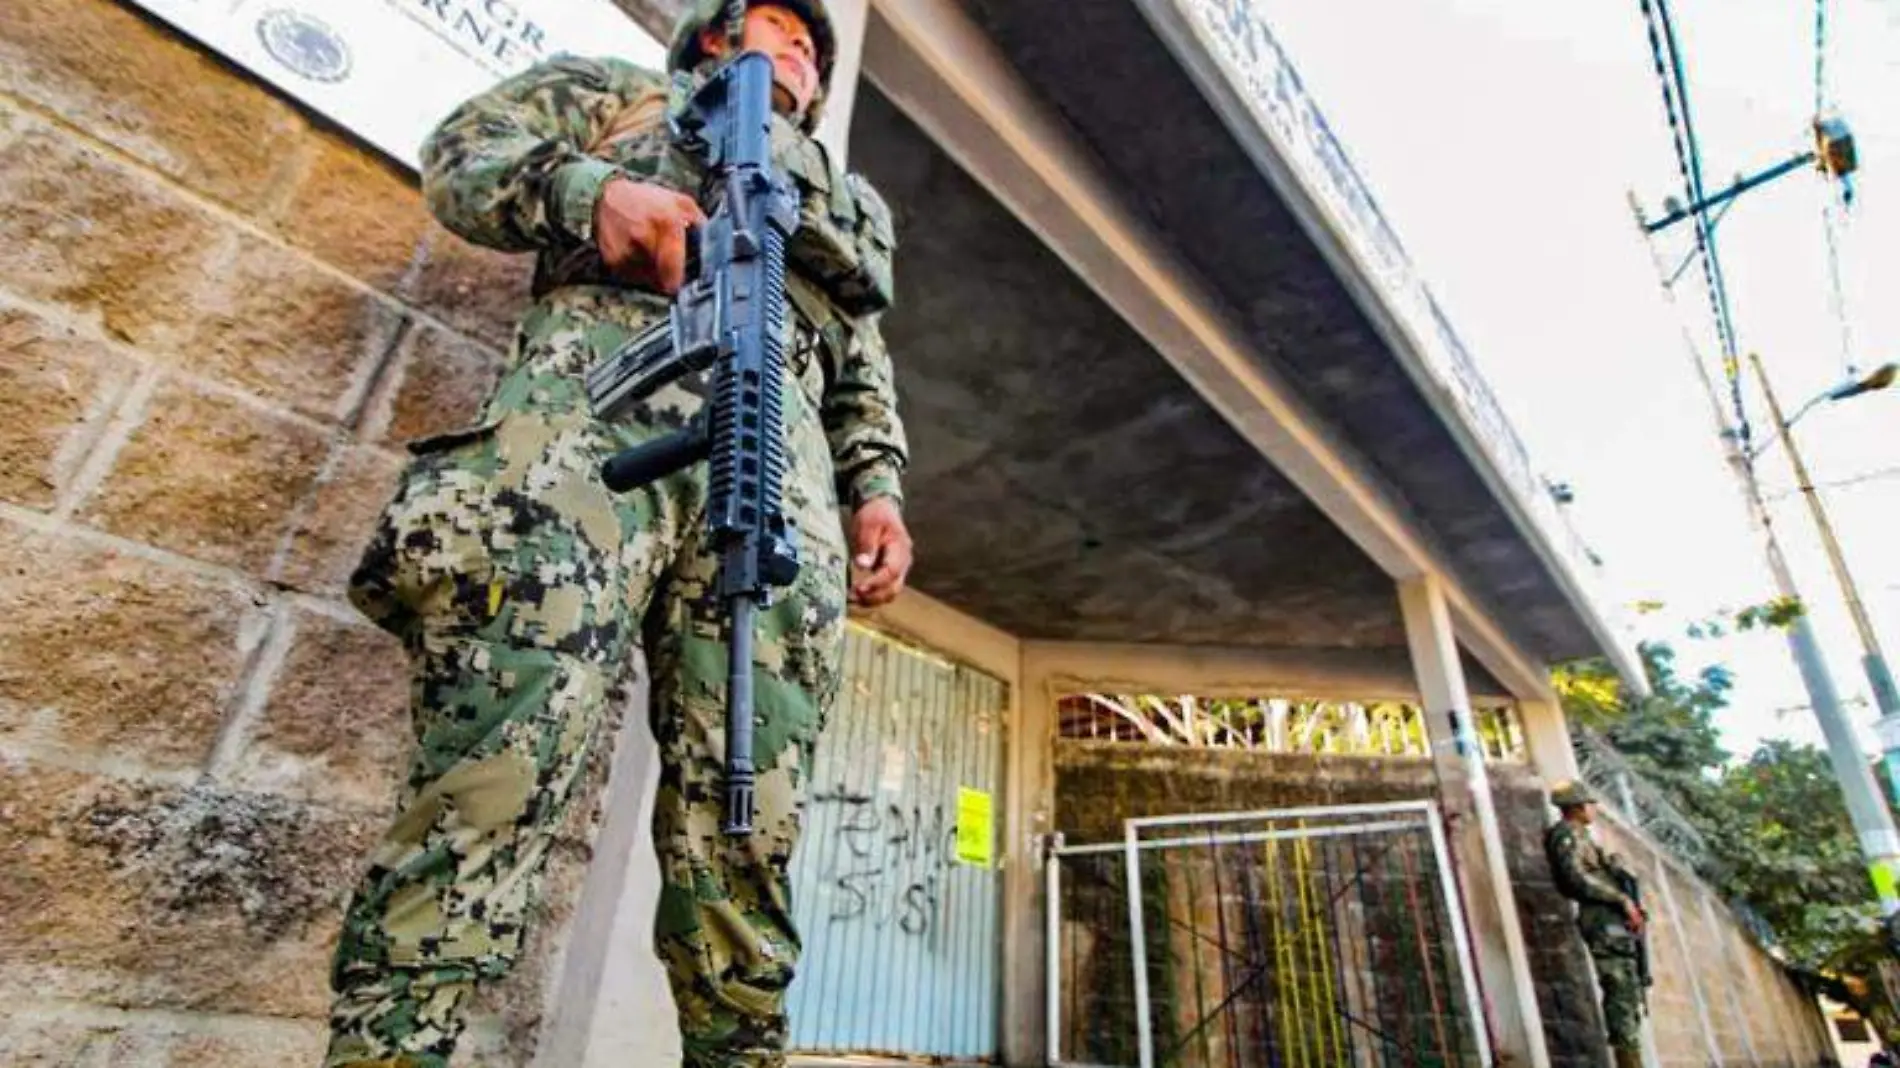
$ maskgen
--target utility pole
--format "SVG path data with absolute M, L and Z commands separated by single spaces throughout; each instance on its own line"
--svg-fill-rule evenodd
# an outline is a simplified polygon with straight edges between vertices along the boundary
M 1832 770 L 1839 781 L 1884 918 L 1900 917 L 1900 834 L 1859 748 L 1805 610 L 1787 628 L 1789 645 L 1826 741 Z M 1684 321 L 1678 314 L 1688 352 L 1709 401 L 1728 464 L 1741 485 L 1751 518 L 1763 534 L 1767 559 L 1779 595 L 1793 603 L 1803 604 L 1749 456 L 1741 448 L 1739 436 L 1705 362 Z M 1675 308 L 1673 285 L 1633 193 L 1630 203 L 1648 245 L 1668 303 Z
M 1739 356 L 1714 239 L 1714 228 L 1740 195 L 1771 183 L 1811 162 L 1849 198 L 1858 162 L 1853 136 L 1843 121 L 1821 115 L 1825 101 L 1822 78 L 1817 70 L 1816 113 L 1811 128 L 1813 148 L 1709 197 L 1704 191 L 1697 140 L 1690 112 L 1681 53 L 1665 2 L 1642 0 L 1650 44 L 1687 204 L 1665 203 L 1666 217 L 1650 224 L 1631 192 L 1631 206 L 1652 255 L 1664 291 L 1673 308 L 1675 278 L 1664 267 L 1654 235 L 1686 219 L 1694 223 L 1696 246 L 1683 268 L 1700 256 L 1708 280 L 1725 375 L 1732 390 L 1739 384 Z M 1900 953 L 1900 834 L 1857 744 L 1806 614 L 1803 610 L 1788 628 L 1788 641 L 1820 725 L 1881 906 L 1890 947 Z M 1781 595 L 1799 606 L 1801 602 L 1740 430 L 1731 423 L 1709 371 L 1684 320 L 1678 317 L 1686 344 L 1712 406 L 1729 464 L 1741 483 L 1751 516 L 1762 530 L 1770 568 Z M 1747 424 L 1736 395 L 1737 419 L 1744 431 Z
M 1877 731 L 1883 747 L 1886 765 L 1896 790 L 1900 790 L 1900 699 L 1877 636 L 1823 503 L 1792 434 L 1793 420 L 1785 419 L 1780 404 L 1758 355 L 1749 356 L 1777 430 L 1777 437 L 1785 446 L 1801 492 L 1807 503 L 1862 644 L 1864 668 L 1880 715 Z M 1889 385 L 1893 380 L 1893 365 L 1886 365 L 1870 377 L 1816 399 L 1837 399 Z

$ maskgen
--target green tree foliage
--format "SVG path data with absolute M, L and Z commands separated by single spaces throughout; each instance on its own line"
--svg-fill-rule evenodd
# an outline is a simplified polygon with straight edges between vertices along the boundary
M 1675 650 L 1666 644 L 1652 643 L 1642 646 L 1640 651 L 1652 693 L 1649 698 L 1623 701 L 1622 714 L 1606 726 L 1604 734 L 1615 747 L 1652 778 L 1684 791 L 1696 788 L 1710 770 L 1725 764 L 1730 755 L 1721 748 L 1714 714 L 1727 706 L 1734 679 L 1724 667 L 1709 666 L 1693 679 L 1684 679 L 1677 670 Z
M 1745 901 L 1773 930 L 1792 962 L 1815 970 L 1829 966 L 1836 956 L 1877 925 L 1879 911 L 1840 788 L 1826 755 L 1819 748 L 1773 739 L 1760 746 L 1747 761 L 1724 769 L 1715 795 L 1719 802 L 1696 814 L 1722 853 L 1728 869 L 1725 889 Z
M 1689 818 L 1717 856 L 1710 875 L 1720 892 L 1764 920 L 1791 964 L 1831 995 L 1855 1006 L 1876 1023 L 1890 1042 L 1900 1039 L 1893 1016 L 1880 1007 L 1874 962 L 1887 950 L 1879 926 L 1879 909 L 1844 799 L 1825 752 L 1781 739 L 1767 742 L 1739 763 L 1720 746 L 1717 724 L 1734 685 L 1731 673 L 1715 666 L 1688 678 L 1679 672 L 1676 652 L 1666 643 L 1651 643 L 1640 649 L 1653 696 L 1640 700 L 1622 690 L 1608 664 L 1594 661 L 1566 666 L 1555 675 L 1556 687 L 1571 720 L 1600 732 Z M 1694 635 L 1723 634 L 1730 619 L 1737 629 L 1785 625 L 1800 613 L 1800 605 L 1774 602 L 1695 627 Z
M 1707 800 L 1719 769 L 1731 756 L 1721 748 L 1715 716 L 1726 704 L 1734 683 L 1727 669 L 1714 665 L 1687 679 L 1678 672 L 1676 651 L 1665 643 L 1645 643 L 1638 648 L 1652 695 L 1641 699 L 1625 692 L 1613 670 L 1606 661 L 1592 660 L 1567 666 L 1556 672 L 1555 683 L 1569 721 L 1589 727 L 1602 735 L 1646 777 L 1658 784 L 1686 811 Z

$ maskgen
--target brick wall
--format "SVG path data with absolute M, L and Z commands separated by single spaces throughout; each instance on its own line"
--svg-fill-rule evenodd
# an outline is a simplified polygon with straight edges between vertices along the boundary
M 1656 981 L 1649 1000 L 1656 1047 L 1662 1066 L 1749 1065 L 1802 1068 L 1834 1063 L 1819 1013 L 1705 886 L 1611 816 L 1599 828 L 1605 845 L 1630 859 L 1645 878 L 1646 902 L 1656 922 L 1650 943 Z M 1062 741 L 1057 748 L 1057 827 L 1073 843 L 1120 840 L 1125 817 L 1413 800 L 1432 797 L 1436 784 L 1430 764 L 1416 760 L 1269 754 Z M 1572 906 L 1553 887 L 1541 838 L 1553 812 L 1547 808 L 1540 782 L 1522 765 L 1493 765 L 1490 775 L 1553 1068 L 1598 1068 L 1608 1062 L 1588 954 L 1575 932 Z M 1126 905 L 1102 911 L 1103 940 L 1122 936 Z
M 345 893 L 388 812 L 408 746 L 402 654 L 340 599 L 343 582 L 402 461 L 401 440 L 466 420 L 496 373 L 525 293 L 526 262 L 481 253 L 440 230 L 425 213 L 409 176 L 131 8 L 105 0 L 14 0 L 0 24 L 0 848 L 0 1061 L 9 1064 L 313 1064 L 321 1045 L 328 958 Z M 552 868 L 553 912 L 518 979 L 488 997 L 468 1049 L 521 1052 L 531 1042 L 563 912 L 572 908 L 583 850 L 577 817 Z

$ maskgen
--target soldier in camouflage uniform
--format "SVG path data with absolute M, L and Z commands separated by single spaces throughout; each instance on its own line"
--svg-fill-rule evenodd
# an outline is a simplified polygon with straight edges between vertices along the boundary
M 651 674 L 651 724 L 663 763 L 653 829 L 663 879 L 654 936 L 676 1000 L 687 1066 L 782 1065 L 785 992 L 800 950 L 787 883 L 814 747 L 838 689 L 846 600 L 882 605 L 900 592 L 912 554 L 899 504 L 907 450 L 878 319 L 890 302 L 890 215 L 864 180 L 841 172 L 812 137 L 835 52 L 822 0 L 699 1 L 674 35 L 666 76 L 617 60 L 556 56 L 458 107 L 423 148 L 423 190 L 436 217 L 465 239 L 496 249 L 539 253 L 533 291 L 505 372 L 473 426 L 410 444 L 412 458 L 351 582 L 352 603 L 405 643 L 412 661 L 412 709 L 418 745 L 399 815 L 378 846 L 349 907 L 333 968 L 332 1036 L 326 1066 L 444 1067 L 462 1028 L 462 1004 L 475 983 L 506 974 L 520 949 L 549 847 L 596 734 L 607 693 L 641 642 Z M 593 416 L 582 376 L 665 311 L 683 280 L 686 227 L 701 220 L 694 166 L 670 145 L 664 121 L 737 46 L 767 52 L 775 66 L 775 155 L 802 193 L 801 225 L 790 246 L 785 504 L 799 535 L 801 575 L 759 619 L 755 741 L 757 819 L 749 839 L 721 834 L 726 653 L 705 530 L 706 474 L 703 463 L 623 496 L 608 492 L 597 473 L 608 456 L 683 425 L 702 402 L 696 379 L 665 388 L 613 426 Z
M 1619 879 L 1635 880 L 1619 858 L 1595 844 L 1589 829 L 1594 817 L 1595 799 L 1582 783 L 1562 783 L 1552 792 L 1552 801 L 1563 817 L 1546 831 L 1545 849 L 1558 890 L 1578 903 L 1577 923 L 1592 956 L 1601 992 L 1608 1040 L 1618 1068 L 1638 1068 L 1641 1064 L 1641 1019 L 1646 993 L 1637 960 L 1646 918 L 1639 904 L 1619 886 Z

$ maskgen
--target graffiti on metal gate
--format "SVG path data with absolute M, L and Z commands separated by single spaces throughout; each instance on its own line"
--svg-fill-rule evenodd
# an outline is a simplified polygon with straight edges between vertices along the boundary
M 832 825 L 831 862 L 824 876 L 830 888 L 830 923 L 868 923 L 880 927 L 893 926 L 907 936 L 924 936 L 938 921 L 944 875 L 955 859 L 956 822 L 943 803 L 902 803 L 851 790 L 842 785 L 815 795 L 813 804 L 843 809 Z

